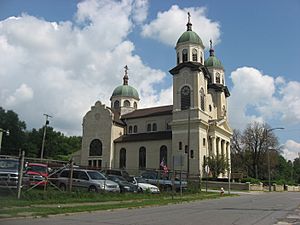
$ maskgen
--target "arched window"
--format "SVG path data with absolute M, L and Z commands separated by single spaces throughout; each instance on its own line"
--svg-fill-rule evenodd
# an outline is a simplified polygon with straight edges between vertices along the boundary
M 191 92 L 189 86 L 184 86 L 181 90 L 181 109 L 184 110 L 189 109 L 191 105 Z
M 187 62 L 188 60 L 188 53 L 187 49 L 183 49 L 182 54 L 182 62 Z
M 95 139 L 90 143 L 89 156 L 102 156 L 102 144 L 100 140 L 99 139 Z
M 180 63 L 179 52 L 177 54 L 177 64 L 179 64 Z
M 117 99 L 114 103 L 114 108 L 117 109 L 120 107 L 120 103 Z
M 134 102 L 134 108 L 137 109 L 137 104 L 138 103 Z
M 220 78 L 221 80 L 220 75 L 219 73 L 216 73 L 216 83 L 220 83 Z
M 139 152 L 139 169 L 145 169 L 146 167 L 146 148 L 144 147 L 140 147 Z
M 205 108 L 205 95 L 204 90 L 205 89 L 201 88 L 200 93 L 200 106 L 201 110 L 203 110 L 204 112 Z
M 159 161 L 161 168 L 163 165 L 167 165 L 167 147 L 164 145 L 160 147 L 160 161 Z
M 137 130 L 137 125 L 135 125 L 134 128 L 134 133 L 138 133 L 137 132 L 138 128 Z
M 179 142 L 179 150 L 182 150 L 182 142 Z
M 196 63 L 197 59 L 197 50 L 195 49 L 193 49 L 192 53 L 192 57 L 193 61 L 195 61 Z
M 151 123 L 147 124 L 147 132 L 151 132 L 151 124 L 149 124 Z
M 128 132 L 129 134 L 132 133 L 132 126 L 129 126 L 129 131 Z
M 154 123 L 152 125 L 152 131 L 157 131 L 157 125 L 158 124 Z
M 125 100 L 124 103 L 124 107 L 130 107 L 130 102 L 127 100 Z
M 123 147 L 120 151 L 119 166 L 120 169 L 122 169 L 126 168 L 126 149 L 124 148 Z

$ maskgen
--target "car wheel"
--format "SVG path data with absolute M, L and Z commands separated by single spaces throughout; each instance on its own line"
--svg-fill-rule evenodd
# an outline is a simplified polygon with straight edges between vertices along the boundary
M 60 184 L 60 186 L 59 187 L 61 191 L 66 191 L 66 185 L 64 184 Z
M 90 192 L 98 192 L 97 188 L 94 186 L 90 186 L 88 190 Z

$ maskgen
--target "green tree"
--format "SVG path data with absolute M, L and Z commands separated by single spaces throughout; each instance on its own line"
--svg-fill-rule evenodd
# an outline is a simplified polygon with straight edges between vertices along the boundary
M 211 156 L 207 158 L 207 164 L 209 167 L 213 177 L 216 178 L 222 173 L 225 173 L 228 168 L 228 160 L 224 157 L 218 155 L 216 156 Z M 204 166 L 205 168 L 205 165 Z
M 294 179 L 296 183 L 300 184 L 300 157 L 296 158 L 293 162 L 293 179 Z
M 10 155 L 18 155 L 20 150 L 23 146 L 26 140 L 26 137 L 25 132 L 26 126 L 25 122 L 20 120 L 17 114 L 11 110 L 5 111 L 1 106 L 0 109 L 0 128 L 7 130 L 9 130 L 9 134 L 8 136 L 4 136 L 2 142 L 1 154 Z

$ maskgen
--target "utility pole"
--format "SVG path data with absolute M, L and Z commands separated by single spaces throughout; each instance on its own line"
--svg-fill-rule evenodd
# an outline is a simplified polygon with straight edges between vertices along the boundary
M 2 140 L 3 133 L 4 131 L 6 135 L 9 136 L 9 130 L 5 130 L 1 128 L 0 129 L 0 154 L 1 156 L 1 152 Z
M 187 179 L 189 178 L 190 168 L 190 106 L 188 109 L 188 135 L 187 140 L 188 138 L 187 143 Z
M 46 118 L 44 129 L 42 143 L 41 155 L 40 158 L 43 159 L 44 149 L 45 141 L 47 126 L 49 123 L 49 122 L 48 118 L 52 118 L 53 117 L 47 114 L 43 114 Z

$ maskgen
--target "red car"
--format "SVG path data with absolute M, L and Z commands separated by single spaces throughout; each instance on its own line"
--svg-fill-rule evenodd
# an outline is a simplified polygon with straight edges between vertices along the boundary
M 48 168 L 47 164 L 35 163 L 28 163 L 26 169 L 26 174 L 30 176 L 30 185 L 44 186 L 45 185 L 48 183 L 47 179 L 49 174 L 48 172 Z

